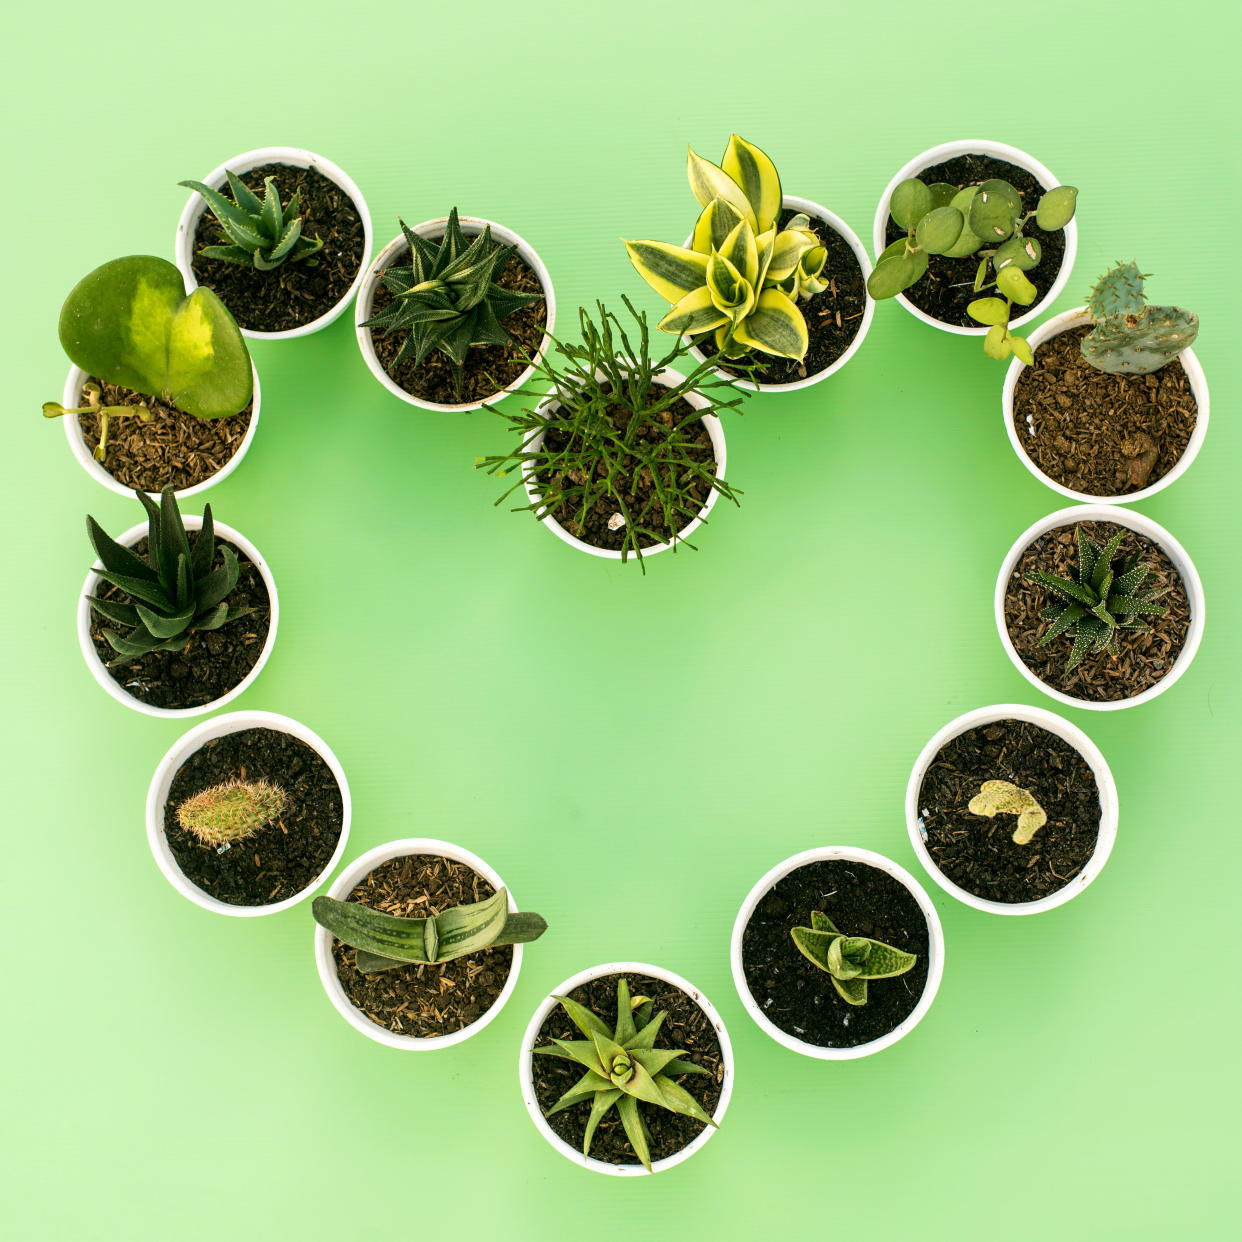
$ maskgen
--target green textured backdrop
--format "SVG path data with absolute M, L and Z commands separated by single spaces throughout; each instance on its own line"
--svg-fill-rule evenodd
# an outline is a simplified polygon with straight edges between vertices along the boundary
M 1063 1239 L 1227 1237 L 1238 1105 L 1236 943 L 1238 690 L 1237 469 L 1236 315 L 1216 239 L 1242 195 L 1236 147 L 1237 63 L 1225 3 L 1027 6 L 993 29 L 922 6 L 564 5 L 100 5 L 71 0 L 11 13 L 2 100 L 9 123 L 3 213 L 7 403 L 6 807 L 3 1212 L 14 1239 L 442 1237 L 465 1228 L 502 1238 L 818 1236 Z M 265 394 L 260 431 L 240 471 L 209 494 L 216 512 L 262 548 L 279 582 L 282 623 L 269 667 L 236 705 L 290 713 L 324 735 L 348 770 L 355 806 L 347 858 L 395 836 L 440 835 L 484 855 L 552 929 L 527 955 L 516 995 L 486 1034 L 443 1054 L 397 1054 L 361 1038 L 329 1007 L 313 967 L 309 907 L 258 920 L 215 918 L 176 895 L 151 862 L 142 808 L 153 765 L 186 726 L 126 712 L 94 685 L 75 645 L 74 602 L 89 560 L 83 512 L 119 530 L 137 509 L 91 482 L 38 411 L 64 384 L 55 320 L 66 290 L 90 267 L 126 252 L 170 253 L 186 179 L 260 144 L 303 144 L 342 164 L 367 194 L 380 246 L 407 221 L 460 209 L 506 222 L 538 247 L 553 275 L 565 330 L 578 304 L 624 291 L 655 310 L 617 236 L 680 237 L 694 213 L 682 171 L 686 141 L 714 158 L 735 128 L 773 154 L 787 186 L 840 212 L 869 245 L 875 200 L 893 171 L 927 145 L 973 135 L 1021 145 L 1081 189 L 1079 262 L 1057 310 L 1078 304 L 1099 269 L 1130 256 L 1156 275 L 1153 294 L 1197 309 L 1215 413 L 1203 455 L 1185 478 L 1142 508 L 1183 541 L 1203 575 L 1211 614 L 1197 662 L 1168 696 L 1131 712 L 1066 712 L 1100 744 L 1121 787 L 1122 821 L 1113 859 L 1085 897 L 1038 919 L 989 919 L 931 889 L 947 933 L 947 968 L 937 1001 L 915 1034 L 880 1056 L 841 1066 L 801 1059 L 769 1042 L 743 1013 L 727 968 L 731 921 L 750 884 L 783 856 L 816 844 L 863 844 L 918 872 L 903 824 L 904 784 L 923 742 L 954 714 L 995 701 L 1045 702 L 1010 667 L 993 628 L 992 587 L 1002 554 L 1025 525 L 1063 503 L 1014 460 L 999 415 L 1002 365 L 884 304 L 860 355 L 823 387 L 755 400 L 728 423 L 730 479 L 746 491 L 742 509 L 719 506 L 699 549 L 624 568 L 575 554 L 528 518 L 492 508 L 497 486 L 470 465 L 508 440 L 494 416 L 429 416 L 388 396 L 363 367 L 348 316 L 315 338 L 253 347 Z M 728 1022 L 737 1057 L 737 1092 L 719 1136 L 675 1172 L 635 1184 L 588 1175 L 552 1152 L 525 1116 L 515 1077 L 520 1034 L 542 994 L 578 968 L 621 957 L 659 962 L 701 985 Z

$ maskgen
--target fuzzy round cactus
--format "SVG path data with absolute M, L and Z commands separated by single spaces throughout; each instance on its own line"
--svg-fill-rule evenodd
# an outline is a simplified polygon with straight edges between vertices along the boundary
M 286 803 L 286 795 L 281 787 L 265 780 L 249 782 L 234 779 L 201 791 L 180 804 L 177 813 L 181 827 L 204 844 L 220 849 L 253 834 L 279 817 Z
M 1093 328 L 1083 340 L 1080 352 L 1094 368 L 1108 373 L 1145 374 L 1163 367 L 1191 344 L 1198 333 L 1198 318 L 1194 313 L 1178 307 L 1146 305 L 1143 289 L 1145 276 L 1134 263 L 1119 263 L 1098 281 L 1087 301 L 1087 309 L 1093 321 Z

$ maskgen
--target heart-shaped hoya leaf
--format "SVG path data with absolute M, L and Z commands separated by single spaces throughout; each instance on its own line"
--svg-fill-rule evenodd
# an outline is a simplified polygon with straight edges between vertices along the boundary
M 185 412 L 201 418 L 217 418 L 239 413 L 252 398 L 251 361 L 240 331 L 228 310 L 213 292 L 201 286 L 187 296 L 181 274 L 171 262 L 152 256 L 131 256 L 106 263 L 83 278 L 70 293 L 62 308 L 59 325 L 60 342 L 73 363 L 97 378 L 170 402 Z

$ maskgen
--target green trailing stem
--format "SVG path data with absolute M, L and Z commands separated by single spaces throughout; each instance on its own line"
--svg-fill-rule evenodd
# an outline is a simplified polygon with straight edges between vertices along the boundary
M 1144 293 L 1145 276 L 1134 263 L 1119 263 L 1097 281 L 1086 303 L 1093 327 L 1080 346 L 1084 358 L 1099 371 L 1121 374 L 1146 374 L 1164 366 L 1192 344 L 1198 334 L 1198 318 L 1193 312 L 1170 306 L 1147 306 Z
M 969 801 L 968 808 L 972 814 L 993 818 L 998 814 L 1012 814 L 1018 817 L 1012 839 L 1015 844 L 1022 845 L 1028 844 L 1034 835 L 1047 821 L 1047 814 L 1030 792 L 1002 779 L 983 782 L 980 792 Z
M 280 786 L 262 779 L 251 782 L 234 779 L 201 791 L 182 802 L 177 809 L 178 822 L 183 829 L 203 843 L 221 849 L 252 835 L 278 819 L 286 803 L 286 794 Z
M 90 413 L 97 415 L 100 420 L 100 435 L 99 442 L 93 451 L 93 458 L 100 463 L 105 462 L 110 418 L 136 416 L 142 421 L 151 421 L 152 415 L 146 404 L 114 406 L 102 406 L 100 402 L 102 389 L 93 381 L 89 381 L 82 386 L 82 395 L 87 399 L 87 405 L 75 408 L 67 408 L 56 402 L 43 403 L 43 416 L 49 418 L 80 415 Z
M 917 956 L 872 939 L 844 935 L 825 912 L 811 911 L 811 927 L 798 926 L 791 930 L 792 939 L 801 953 L 821 970 L 829 975 L 833 986 L 844 1001 L 853 1006 L 863 1006 L 868 1000 L 868 981 L 899 976 L 908 972 L 916 964 Z

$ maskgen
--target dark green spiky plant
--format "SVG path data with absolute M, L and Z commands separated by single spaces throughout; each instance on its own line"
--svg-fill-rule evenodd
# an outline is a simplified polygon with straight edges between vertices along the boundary
M 918 956 L 866 937 L 849 936 L 839 931 L 830 917 L 822 911 L 811 911 L 811 928 L 798 926 L 792 929 L 792 938 L 799 951 L 821 970 L 829 974 L 833 987 L 850 1006 L 861 1006 L 867 1003 L 869 981 L 894 977 L 907 973 L 916 963 Z
M 418 366 L 434 349 L 444 353 L 451 362 L 455 388 L 460 398 L 463 391 L 463 367 L 472 346 L 507 346 L 513 341 L 501 322 L 521 307 L 544 297 L 542 293 L 520 292 L 502 287 L 498 282 L 517 245 L 493 243 L 489 225 L 470 241 L 460 228 L 457 209 L 453 207 L 438 243 L 421 237 L 400 221 L 400 226 L 409 246 L 409 266 L 390 265 L 381 276 L 381 282 L 393 295 L 393 300 L 362 325 L 382 332 L 407 334 L 392 365 L 398 365 L 409 357 Z
M 1076 531 L 1078 561 L 1071 578 L 1063 578 L 1037 569 L 1028 580 L 1043 587 L 1057 599 L 1042 610 L 1041 616 L 1053 622 L 1038 643 L 1044 646 L 1063 634 L 1072 633 L 1074 638 L 1065 671 L 1071 671 L 1089 652 L 1117 654 L 1120 633 L 1124 630 L 1143 632 L 1148 628 L 1143 615 L 1163 616 L 1167 609 L 1153 602 L 1165 591 L 1141 591 L 1150 569 L 1138 563 L 1138 551 L 1118 561 L 1117 553 L 1126 531 L 1120 529 L 1105 546 L 1098 545 L 1080 525 Z
M 655 1039 L 666 1016 L 665 1011 L 652 1016 L 653 1004 L 649 998 L 631 998 L 627 979 L 618 981 L 616 1026 L 610 1028 L 597 1014 L 567 997 L 554 997 L 586 1040 L 574 1041 L 555 1040 L 533 1049 L 534 1054 L 556 1057 L 580 1064 L 586 1072 L 549 1110 L 549 1116 L 590 1099 L 592 1105 L 585 1129 L 582 1150 L 586 1156 L 600 1121 L 615 1105 L 630 1144 L 644 1167 L 651 1172 L 648 1130 L 639 1106 L 643 1103 L 689 1117 L 713 1127 L 717 1124 L 692 1095 L 673 1078 L 686 1074 L 705 1074 L 709 1071 L 683 1057 L 679 1049 L 655 1048 Z
M 124 592 L 130 602 L 89 597 L 90 606 L 107 620 L 130 631 L 126 635 L 110 629 L 102 631 L 106 640 L 119 655 L 108 667 L 115 667 L 150 652 L 183 650 L 195 632 L 214 630 L 252 612 L 251 608 L 230 606 L 226 599 L 239 580 L 239 565 L 234 551 L 226 545 L 219 546 L 223 564 L 215 565 L 216 544 L 210 504 L 204 507 L 202 528 L 191 542 L 182 520 L 171 485 L 163 490 L 158 506 L 143 490 L 135 493 L 148 513 L 148 546 L 145 559 L 109 537 L 91 515 L 87 517 L 88 536 L 103 567 L 97 576 Z
M 699 515 L 705 501 L 692 497 L 690 488 L 717 492 L 737 505 L 739 492 L 716 474 L 710 455 L 706 462 L 696 442 L 702 416 L 737 407 L 743 397 L 727 380 L 716 378 L 711 362 L 702 362 L 667 387 L 661 373 L 687 356 L 688 346 L 680 341 L 658 360 L 652 357 L 647 319 L 622 297 L 639 330 L 636 344 L 616 317 L 598 302 L 598 320 L 580 308 L 581 346 L 555 340 L 556 361 L 538 360 L 532 386 L 550 393 L 540 408 L 501 414 L 520 435 L 520 446 L 508 454 L 478 459 L 477 467 L 502 477 L 517 467 L 523 475 L 495 503 L 503 503 L 530 474 L 542 498 L 513 511 L 532 511 L 539 520 L 552 513 L 570 533 L 580 536 L 590 515 L 607 516 L 609 529 L 622 531 L 621 557 L 624 562 L 632 554 L 642 561 L 643 547 L 665 542 L 692 547 L 678 533 Z M 651 478 L 651 491 L 639 502 L 632 487 L 637 478 Z M 706 408 L 678 407 L 690 395 L 705 399 Z M 544 433 L 539 447 L 527 447 L 538 434 Z
M 231 171 L 225 171 L 234 202 L 200 181 L 188 180 L 178 182 L 181 186 L 195 190 L 204 198 L 230 244 L 206 246 L 198 252 L 203 257 L 268 271 L 285 264 L 307 261 L 323 247 L 323 242 L 317 235 L 313 240 L 302 235 L 300 189 L 282 206 L 274 177 L 264 179 L 264 193 L 262 200 Z

